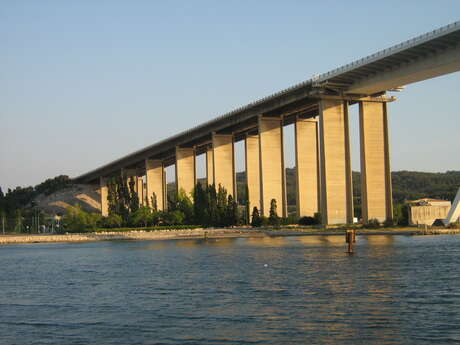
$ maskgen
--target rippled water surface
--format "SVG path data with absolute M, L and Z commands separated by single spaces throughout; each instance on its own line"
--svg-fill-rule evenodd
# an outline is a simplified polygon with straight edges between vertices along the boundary
M 273 238 L 131 242 L 112 242 L 20 245 L 0 246 L 0 344 L 301 344 L 460 344 L 460 236 L 425 236 L 421 237 L 379 236 L 359 237 L 354 256 L 346 255 L 343 236 L 319 237 L 274 237 Z

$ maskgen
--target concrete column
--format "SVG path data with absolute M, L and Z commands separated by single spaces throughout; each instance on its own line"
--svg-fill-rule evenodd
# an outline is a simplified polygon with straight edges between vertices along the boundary
M 218 189 L 219 184 L 226 189 L 228 193 L 234 197 L 236 196 L 235 189 L 235 179 L 234 156 L 233 135 L 229 134 L 219 134 L 213 133 L 212 137 L 213 157 L 213 167 L 214 183 Z
M 152 202 L 152 198 L 155 193 L 157 208 L 160 212 L 161 211 L 165 210 L 165 206 L 166 198 L 165 200 L 166 184 L 165 180 L 164 167 L 162 161 L 158 160 L 146 159 L 145 163 L 146 169 L 146 198 L 150 207 L 153 207 Z
M 176 147 L 176 187 L 178 193 L 182 188 L 189 197 L 192 193 L 195 187 L 196 181 L 195 158 L 195 152 L 194 148 L 182 148 Z
M 207 180 L 207 184 L 210 185 L 214 183 L 214 170 L 213 155 L 213 151 L 212 147 L 208 147 L 206 151 L 206 170 L 207 176 L 206 174 Z
M 260 172 L 259 135 L 247 135 L 245 139 L 245 159 L 246 173 L 248 196 L 247 196 L 249 203 L 249 211 L 251 215 L 254 207 L 256 207 L 260 211 L 261 207 L 260 203 L 261 199 Z
M 353 208 L 352 185 L 349 136 L 348 109 L 346 102 L 339 100 L 322 99 L 319 103 L 320 115 L 320 163 L 321 185 L 321 213 L 324 224 L 340 224 L 353 222 Z
M 361 165 L 361 174 L 362 194 L 361 198 L 363 223 L 367 223 L 371 219 L 376 219 L 382 222 L 393 219 L 392 204 L 392 194 L 389 145 L 388 124 L 387 118 L 386 103 L 374 102 L 360 102 L 359 106 L 360 120 Z
M 316 119 L 305 119 L 297 118 L 295 124 L 295 141 L 296 163 L 297 191 L 297 213 L 298 217 L 308 216 L 313 217 L 315 213 L 319 212 L 319 173 L 318 150 L 318 123 Z
M 144 193 L 144 185 L 143 178 L 142 176 L 138 176 L 137 179 L 137 185 L 136 183 L 138 197 L 139 199 L 139 204 L 140 206 L 144 206 L 145 204 L 145 197 L 143 191 Z
M 101 215 L 105 217 L 109 215 L 108 195 L 108 184 L 107 186 L 108 179 L 104 177 L 100 177 L 100 187 L 101 207 Z
M 267 217 L 269 214 L 271 200 L 275 199 L 277 203 L 277 211 L 279 216 L 287 217 L 287 212 L 284 163 L 283 142 L 283 128 L 281 118 L 271 118 L 259 116 L 258 122 L 259 126 L 260 169 L 261 201 L 261 213 Z

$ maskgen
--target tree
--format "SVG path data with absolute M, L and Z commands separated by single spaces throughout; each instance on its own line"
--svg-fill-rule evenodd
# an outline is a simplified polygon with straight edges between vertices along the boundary
M 260 227 L 262 224 L 262 220 L 261 218 L 257 207 L 254 207 L 253 210 L 252 215 L 251 226 L 254 227 Z
M 132 213 L 136 212 L 139 207 L 139 198 L 136 189 L 136 183 L 135 178 L 131 176 L 128 181 L 129 189 L 129 194 L 128 203 L 130 212 Z
M 178 193 L 176 205 L 175 210 L 181 211 L 184 215 L 185 217 L 184 222 L 188 224 L 193 224 L 194 222 L 194 209 L 193 204 L 191 200 L 187 195 L 185 191 L 181 188 Z
M 79 204 L 76 204 L 67 208 L 66 213 L 63 220 L 64 229 L 69 232 L 84 232 L 94 230 L 101 221 L 102 219 L 101 215 L 96 213 L 89 213 L 84 211 Z
M 193 204 L 195 219 L 196 224 L 200 224 L 204 226 L 208 223 L 206 211 L 209 206 L 207 201 L 208 201 L 206 190 L 204 189 L 203 188 L 201 183 L 197 183 L 195 188 L 194 191 L 194 204 Z
M 276 200 L 274 199 L 272 199 L 270 203 L 269 220 L 269 224 L 273 226 L 279 226 L 280 224 L 280 219 L 277 214 L 277 207 Z
M 228 203 L 227 194 L 227 190 L 219 184 L 218 186 L 217 197 L 217 208 L 216 221 L 213 225 L 222 226 L 226 226 L 227 224 L 227 207 Z
M 233 226 L 238 225 L 239 220 L 238 207 L 237 203 L 236 202 L 233 198 L 231 194 L 228 195 L 227 210 L 227 217 L 226 225 L 229 226 Z
M 137 209 L 133 214 L 132 212 L 132 221 L 133 225 L 146 227 L 150 224 L 152 223 L 153 213 L 151 208 L 146 206 L 142 206 Z
M 158 211 L 158 206 L 157 197 L 155 192 L 153 192 L 151 198 L 151 207 L 153 211 Z M 148 203 L 148 198 L 146 197 L 147 205 Z
M 23 232 L 23 223 L 24 219 L 22 215 L 22 211 L 19 209 L 16 210 L 15 220 L 15 224 L 14 231 L 18 233 Z
M 122 226 L 123 222 L 123 220 L 121 216 L 117 214 L 113 213 L 106 217 L 102 220 L 102 224 L 104 227 L 113 228 L 118 228 Z

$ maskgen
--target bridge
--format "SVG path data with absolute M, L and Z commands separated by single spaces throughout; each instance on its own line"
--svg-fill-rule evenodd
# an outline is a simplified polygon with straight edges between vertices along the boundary
M 287 216 L 286 187 L 283 148 L 283 125 L 295 124 L 295 147 L 297 178 L 297 216 L 312 216 L 317 212 L 321 212 L 323 225 L 353 223 L 353 204 L 348 105 L 359 103 L 361 172 L 362 176 L 362 214 L 364 223 L 374 218 L 382 222 L 393 218 L 387 103 L 395 100 L 388 92 L 401 90 L 402 86 L 460 70 L 460 21 L 422 35 L 320 75 L 235 110 L 109 163 L 75 178 L 74 182 L 100 185 L 101 211 L 104 216 L 108 215 L 108 179 L 123 172 L 126 178 L 134 180 L 142 205 L 155 194 L 159 210 L 165 210 L 167 206 L 165 167 L 175 164 L 176 189 L 191 193 L 196 183 L 196 155 L 206 154 L 207 183 L 222 184 L 234 197 L 236 193 L 234 143 L 244 139 L 248 198 L 251 209 L 256 206 L 264 215 L 268 215 L 271 200 L 276 199 L 283 216 Z

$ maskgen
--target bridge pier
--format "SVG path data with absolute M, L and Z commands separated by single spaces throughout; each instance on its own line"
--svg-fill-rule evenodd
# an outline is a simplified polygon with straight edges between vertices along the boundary
M 318 123 L 316 119 L 304 119 L 297 117 L 295 124 L 295 146 L 296 168 L 296 174 L 297 184 L 296 188 L 297 212 L 298 217 L 308 216 L 313 217 L 315 213 L 319 212 L 319 174 L 318 151 Z
M 190 197 L 195 187 L 196 181 L 195 158 L 195 148 L 184 148 L 176 147 L 176 157 L 175 155 L 176 163 L 175 167 L 176 177 L 176 190 L 178 194 L 182 189 L 188 197 Z
M 333 99 L 321 99 L 319 103 L 320 121 L 320 153 L 321 191 L 321 212 L 323 224 L 349 224 L 353 222 L 353 204 L 349 133 L 348 112 L 348 106 L 346 101 Z
M 218 189 L 219 184 L 227 190 L 228 194 L 232 194 L 233 197 L 236 197 L 235 169 L 234 158 L 234 149 L 233 134 L 220 134 L 212 133 L 213 165 L 213 173 L 214 183 Z
M 144 192 L 144 186 L 143 177 L 138 175 L 136 185 L 136 190 L 139 200 L 139 206 L 143 206 L 145 205 Z
M 214 184 L 214 165 L 213 154 L 213 150 L 212 146 L 208 146 L 206 150 L 206 172 L 207 184 L 210 185 Z
M 362 196 L 361 198 L 363 222 L 367 224 L 370 219 L 376 219 L 380 222 L 393 219 L 392 204 L 392 193 L 390 163 L 389 142 L 387 111 L 387 107 L 385 102 L 371 102 L 363 101 L 359 103 L 361 160 L 361 186 Z
M 146 198 L 147 204 L 151 207 L 155 207 L 152 204 L 152 199 L 155 194 L 156 202 L 157 211 L 161 211 L 165 210 L 166 194 L 166 183 L 165 179 L 164 166 L 162 160 L 145 159 L 146 179 Z
M 269 216 L 270 204 L 272 199 L 276 199 L 278 211 L 278 216 L 287 217 L 286 195 L 284 162 L 283 143 L 283 129 L 282 118 L 278 117 L 265 117 L 259 116 L 258 120 L 259 138 L 260 165 L 261 205 L 261 214 L 265 216 Z
M 259 135 L 251 135 L 247 134 L 245 140 L 245 168 L 246 172 L 247 192 L 247 199 L 249 203 L 249 213 L 252 214 L 253 207 L 257 207 L 260 212 L 261 208 L 261 195 L 260 174 L 260 170 Z
M 106 217 L 109 215 L 108 194 L 108 188 L 107 181 L 108 183 L 108 178 L 104 177 L 100 177 L 100 187 L 101 207 L 101 212 L 102 216 Z

